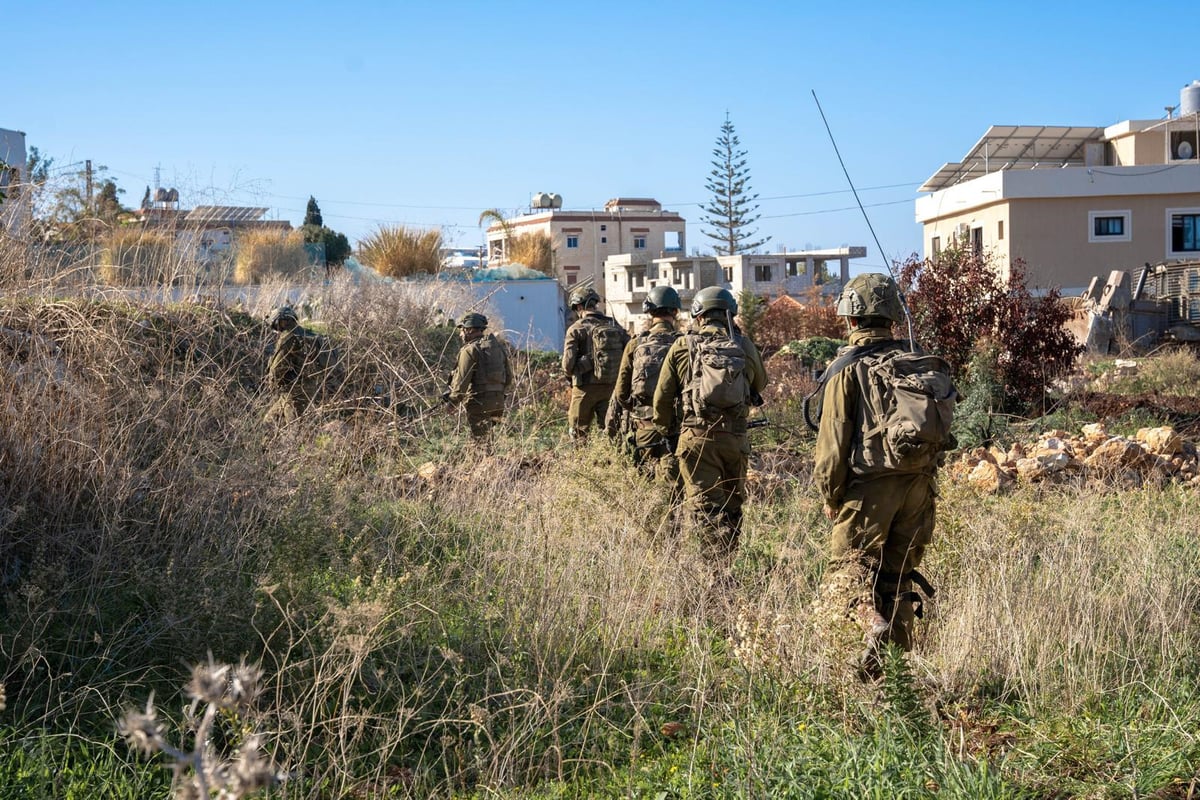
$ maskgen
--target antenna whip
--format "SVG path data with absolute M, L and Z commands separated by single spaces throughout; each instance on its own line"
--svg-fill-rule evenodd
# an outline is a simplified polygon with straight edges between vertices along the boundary
M 875 243 L 881 255 L 884 259 L 885 265 L 892 278 L 896 283 L 902 308 L 908 328 L 908 338 L 911 346 L 915 347 L 912 318 L 903 292 L 899 290 L 899 281 L 896 274 L 879 241 L 872 224 L 844 162 L 833 134 L 815 91 L 811 90 L 813 97 L 842 170 Z

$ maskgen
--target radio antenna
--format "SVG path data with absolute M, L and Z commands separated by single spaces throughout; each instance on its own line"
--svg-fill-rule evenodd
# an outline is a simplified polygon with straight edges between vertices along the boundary
M 895 272 L 879 241 L 872 224 L 844 162 L 829 124 L 820 103 L 815 90 L 811 90 L 814 101 L 817 107 L 842 170 L 879 252 L 883 258 L 888 271 L 897 287 L 908 330 L 908 338 L 911 348 L 916 346 L 913 336 L 913 327 L 912 318 L 903 292 L 899 290 L 899 281 Z

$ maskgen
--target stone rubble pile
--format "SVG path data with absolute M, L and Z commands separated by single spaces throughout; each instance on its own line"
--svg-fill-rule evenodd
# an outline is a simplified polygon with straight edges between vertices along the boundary
M 1200 466 L 1195 445 L 1185 440 L 1171 427 L 1141 428 L 1133 438 L 1108 434 L 1103 422 L 1083 425 L 1078 435 L 1057 429 L 1043 434 L 1031 448 L 1018 442 L 1007 450 L 996 447 L 971 449 L 962 453 L 948 464 L 944 472 L 948 479 L 966 483 L 984 493 L 998 493 L 1019 483 L 1092 483 L 1133 489 L 1148 484 L 1161 485 L 1172 481 L 1200 487 Z

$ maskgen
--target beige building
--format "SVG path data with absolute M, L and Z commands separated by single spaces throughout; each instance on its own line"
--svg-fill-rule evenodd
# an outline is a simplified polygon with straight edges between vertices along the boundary
M 679 292 L 686 312 L 696 291 L 714 285 L 726 288 L 735 294 L 747 289 L 767 299 L 784 295 L 800 296 L 815 286 L 826 286 L 838 292 L 849 278 L 850 259 L 866 257 L 866 247 L 857 246 L 840 248 L 768 254 L 746 254 L 730 256 L 672 256 L 641 261 L 627 253 L 610 256 L 604 264 L 607 312 L 633 333 L 646 318 L 641 305 L 651 287 L 662 285 L 671 286 Z
M 1046 126 L 991 126 L 961 162 L 947 163 L 919 189 L 929 194 L 916 201 L 916 219 L 923 227 L 923 247 L 926 258 L 935 258 L 942 248 L 958 243 L 992 255 L 1007 270 L 1017 258 L 1025 263 L 1031 287 L 1060 287 L 1066 295 L 1083 293 L 1092 277 L 1154 263 L 1196 258 L 1200 253 L 1200 81 L 1183 89 L 1178 112 L 1158 120 L 1130 120 L 1106 127 Z
M 634 260 L 644 264 L 651 259 L 685 252 L 685 221 L 678 213 L 664 210 L 656 200 L 645 198 L 617 198 L 607 202 L 603 210 L 563 210 L 558 195 L 534 195 L 530 213 L 505 221 L 513 236 L 540 231 L 550 236 L 554 271 L 561 284 L 567 287 L 590 282 L 604 295 L 604 263 L 611 255 L 628 254 Z M 503 225 L 493 223 L 486 232 L 489 263 L 496 264 L 505 260 L 506 233 Z

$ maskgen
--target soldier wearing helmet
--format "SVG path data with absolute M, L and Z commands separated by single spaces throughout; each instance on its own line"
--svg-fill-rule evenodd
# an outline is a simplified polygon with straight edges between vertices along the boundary
M 450 380 L 450 387 L 445 397 L 448 403 L 465 409 L 472 437 L 477 440 L 487 439 L 494 427 L 502 418 L 507 394 L 513 382 L 513 375 L 506 345 L 490 333 L 485 333 L 489 321 L 482 314 L 469 312 L 462 315 L 456 326 L 460 334 L 462 342 L 455 369 Z
M 678 292 L 670 286 L 655 286 L 649 290 L 643 304 L 643 310 L 650 317 L 647 329 L 629 341 L 623 353 L 617 380 L 608 410 L 606 429 L 612 438 L 618 435 L 622 417 L 629 421 L 634 463 L 647 474 L 655 474 L 673 487 L 682 490 L 677 462 L 674 452 L 679 433 L 677 419 L 666 437 L 659 434 L 653 424 L 653 398 L 661 368 L 668 350 L 679 336 L 678 318 L 682 305 Z
M 667 437 L 677 424 L 680 430 L 676 453 L 685 487 L 685 508 L 690 526 L 700 535 L 702 550 L 721 580 L 727 579 L 740 538 L 746 475 L 750 450 L 747 422 L 750 405 L 756 404 L 767 382 L 766 370 L 755 344 L 738 331 L 732 320 L 737 311 L 737 301 L 727 289 L 713 286 L 698 291 L 690 308 L 698 330 L 680 336 L 667 352 L 653 399 L 653 422 L 659 434 Z
M 568 303 L 579 318 L 566 330 L 562 361 L 562 367 L 572 386 L 568 417 L 569 430 L 573 438 L 582 441 L 594 421 L 598 427 L 604 425 L 607 408 L 618 374 L 622 352 L 629 340 L 629 334 L 614 320 L 597 310 L 602 299 L 591 287 L 572 291 Z
M 287 423 L 297 419 L 320 396 L 330 366 L 325 359 L 326 348 L 322 337 L 301 326 L 295 311 L 289 304 L 274 309 L 267 319 L 268 328 L 277 332 L 277 336 L 269 357 L 267 372 L 267 383 L 277 395 L 276 399 L 265 415 L 266 421 Z
M 914 605 L 913 579 L 924 580 L 916 570 L 933 533 L 935 489 L 933 469 L 914 472 L 862 468 L 864 459 L 855 455 L 862 449 L 864 432 L 880 426 L 879 410 L 871 408 L 865 400 L 866 367 L 857 368 L 864 358 L 910 348 L 908 343 L 893 338 L 892 327 L 905 318 L 900 289 L 889 275 L 873 273 L 856 276 L 845 285 L 837 305 L 837 314 L 846 320 L 850 341 L 823 376 L 813 480 L 824 501 L 823 513 L 833 524 L 831 547 L 832 575 L 844 570 L 856 579 L 870 581 L 869 593 L 873 607 L 860 620 L 866 630 L 866 646 L 859 663 L 861 677 L 877 677 L 880 673 L 883 646 L 890 642 L 906 651 L 911 649 Z

